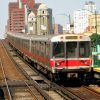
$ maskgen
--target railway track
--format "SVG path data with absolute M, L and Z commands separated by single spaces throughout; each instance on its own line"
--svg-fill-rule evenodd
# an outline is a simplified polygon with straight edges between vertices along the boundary
M 3 48 L 1 49 L 0 50 L 0 55 L 1 53 L 0 58 L 0 66 L 2 70 L 2 76 L 3 76 L 1 84 L 0 84 L 4 92 L 5 96 L 4 98 L 8 100 L 22 99 L 33 100 L 44 100 L 44 98 L 35 88 L 35 87 L 29 85 L 32 85 L 32 81 L 30 84 L 27 79 L 27 78 L 24 77 L 24 75 L 20 74 L 19 69 L 18 71 L 15 66 L 12 65 L 14 65 L 13 61 L 9 58 L 8 54 L 5 49 L 1 41 L 0 42 L 0 48 Z M 16 69 L 17 70 L 15 71 L 14 69 Z M 7 63 L 8 61 L 9 63 L 9 64 Z M 12 69 L 14 70 L 10 70 Z M 11 71 L 8 71 L 9 70 Z
M 29 80 L 31 80 L 32 81 L 34 85 L 43 96 L 44 94 L 45 99 L 48 100 L 66 100 L 69 98 L 65 95 L 64 94 L 64 93 L 59 90 L 58 87 L 57 87 L 53 84 L 52 86 L 51 83 L 52 85 L 51 81 L 48 80 L 42 75 L 34 69 L 32 69 L 34 68 L 30 66 L 20 58 L 19 58 L 15 52 L 12 52 L 14 51 L 10 49 L 9 52 L 10 50 L 10 55 L 12 56 L 14 61 L 15 61 L 19 68 L 22 72 L 28 79 Z
M 2 70 L 4 81 L 6 85 L 7 92 L 8 94 L 9 100 L 13 100 L 11 94 L 7 80 L 7 78 L 5 77 L 7 77 L 5 73 L 2 61 L 1 57 L 0 60 L 0 66 Z
M 64 89 L 66 89 L 67 91 L 71 92 L 73 95 L 75 95 L 77 98 L 80 98 L 78 100 L 100 100 L 100 93 L 98 93 L 97 91 L 95 91 L 93 89 L 90 89 L 89 87 L 84 87 L 83 85 L 82 87 L 67 87 L 68 88 L 64 87 Z M 77 100 L 77 99 L 76 100 Z
M 29 86 L 27 82 L 24 81 L 24 82 L 26 86 L 26 89 L 25 87 L 21 87 L 17 89 L 13 87 L 14 88 L 10 87 L 13 85 L 9 85 L 9 82 L 6 77 L 7 77 L 4 69 L 3 66 L 2 60 L 0 58 L 0 66 L 1 66 L 4 78 L 5 87 L 4 90 L 6 94 L 6 98 L 8 98 L 8 100 L 12 100 L 21 98 L 25 99 L 24 98 L 28 100 L 33 100 L 34 97 L 34 100 L 40 100 L 34 93 L 35 92 L 37 91 L 33 89 L 35 88 Z M 16 82 L 14 84 L 16 87 Z M 12 83 L 11 81 L 10 83 Z M 40 99 L 42 100 L 44 99 Z M 32 88 L 32 89 L 31 90 L 31 88 Z M 14 93 L 13 94 L 13 92 L 14 92 Z
M 64 87 L 64 88 L 61 86 L 56 85 L 58 84 L 53 83 L 45 78 L 32 67 L 31 67 L 19 58 L 15 52 L 10 48 L 10 50 L 9 48 L 10 54 L 13 58 L 13 59 L 17 65 L 17 68 L 21 70 L 21 71 L 28 80 L 25 80 L 25 83 L 26 81 L 29 86 L 31 90 L 34 85 L 35 89 L 43 96 L 42 98 L 41 96 L 39 100 L 91 100 L 95 99 L 93 100 L 98 100 L 100 99 L 100 95 L 99 94 L 95 92 L 95 94 L 93 91 L 89 92 L 86 91 L 90 91 L 89 90 L 82 88 L 84 87 L 76 88 Z M 14 96 L 15 98 L 13 100 L 17 97 L 18 98 L 20 98 L 16 96 L 21 96 L 21 98 L 24 98 L 26 94 L 27 95 L 29 95 L 26 97 L 27 99 L 28 100 L 34 100 L 32 97 L 32 99 L 28 99 L 28 97 L 31 94 L 27 94 L 27 90 L 24 85 L 22 81 L 21 82 L 20 84 L 16 84 L 16 82 L 14 83 L 15 82 L 10 83 L 8 82 L 9 85 L 14 86 L 13 89 L 9 89 L 15 91 Z M 36 98 L 35 100 L 38 100 Z M 91 97 L 89 96 L 92 95 Z M 17 90 L 16 88 L 17 86 Z M 34 91 L 33 89 L 32 91 Z M 93 96 L 92 94 L 93 92 Z M 22 100 L 24 99 L 20 99 Z

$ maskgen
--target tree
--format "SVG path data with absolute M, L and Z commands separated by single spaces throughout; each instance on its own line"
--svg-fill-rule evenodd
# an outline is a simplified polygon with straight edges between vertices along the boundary
M 96 47 L 97 43 L 98 44 L 100 45 L 100 35 L 99 35 L 95 33 L 94 33 L 90 36 L 91 40 L 91 45 L 92 47 Z

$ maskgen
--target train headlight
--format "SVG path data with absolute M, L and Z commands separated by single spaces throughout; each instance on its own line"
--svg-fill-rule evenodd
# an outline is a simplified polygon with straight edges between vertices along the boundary
M 60 65 L 60 62 L 56 62 L 55 65 L 58 66 Z
M 89 63 L 86 61 L 84 61 L 84 64 L 87 65 Z
M 88 65 L 88 61 L 84 60 L 82 60 L 81 63 L 87 65 Z

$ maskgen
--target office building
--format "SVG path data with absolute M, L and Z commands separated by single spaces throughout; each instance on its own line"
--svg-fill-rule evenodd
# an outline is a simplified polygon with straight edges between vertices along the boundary
M 83 9 L 78 10 L 74 11 L 74 33 L 78 34 L 81 33 L 86 32 L 87 29 L 89 25 L 89 16 L 95 13 L 96 7 L 95 3 L 91 1 L 87 2 L 86 2 Z
M 29 14 L 31 10 L 36 14 L 37 10 L 37 9 L 40 4 L 36 4 L 35 1 L 36 0 L 17 0 L 17 2 L 10 2 L 8 7 L 9 11 L 7 26 L 7 31 L 14 32 L 21 32 L 19 33 L 27 32 L 27 26 L 28 14 Z

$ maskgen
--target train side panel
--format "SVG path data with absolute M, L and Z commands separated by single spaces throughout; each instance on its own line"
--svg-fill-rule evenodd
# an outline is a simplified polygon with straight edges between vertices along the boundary
M 83 40 L 81 40 L 82 38 L 82 36 L 70 36 L 69 34 L 69 38 L 67 35 L 62 35 L 54 36 L 52 39 L 48 38 L 47 37 L 42 39 L 40 35 L 40 37 L 35 39 L 34 37 L 26 37 L 22 36 L 21 39 L 18 35 L 17 37 L 12 35 L 9 35 L 8 33 L 8 39 L 9 43 L 21 53 L 24 58 L 34 62 L 36 65 L 37 69 L 42 70 L 44 73 L 49 74 L 56 74 L 63 73 L 63 72 L 67 74 L 68 73 L 76 73 L 85 72 L 89 72 L 91 68 L 91 58 L 88 52 L 85 58 L 85 56 L 83 57 L 79 56 L 81 54 L 82 54 L 87 51 L 89 47 L 84 46 L 84 50 L 83 48 L 82 46 L 84 42 L 86 46 L 87 44 L 86 45 L 87 40 L 89 42 L 88 38 L 83 38 Z M 69 46 L 73 47 L 74 52 L 75 50 L 76 56 L 74 57 L 69 57 L 72 55 L 67 54 L 68 50 L 70 51 L 69 49 Z M 62 57 L 55 55 L 60 52 L 61 52 L 62 49 L 64 54 L 63 53 Z M 76 46 L 75 48 L 74 46 L 76 45 L 74 45 L 72 46 L 70 45 L 73 43 L 77 45 Z M 60 47 L 63 46 L 64 48 Z M 71 52 L 73 51 L 71 49 Z M 77 43 L 80 42 L 82 43 Z M 90 46 L 89 43 L 88 45 Z M 53 51 L 56 50 L 55 52 Z M 58 49 L 57 47 L 58 45 Z M 78 53 L 78 56 L 77 55 Z

